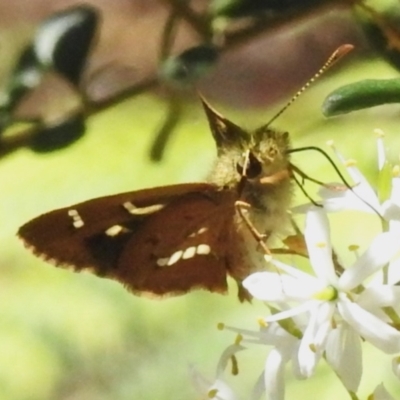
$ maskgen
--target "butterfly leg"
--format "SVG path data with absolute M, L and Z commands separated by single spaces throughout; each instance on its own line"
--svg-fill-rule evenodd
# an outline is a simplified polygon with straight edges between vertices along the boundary
M 238 213 L 246 225 L 250 232 L 254 238 L 258 243 L 267 256 L 271 254 L 271 252 L 265 242 L 268 239 L 269 235 L 260 233 L 256 228 L 249 218 L 246 214 L 245 211 L 251 208 L 251 206 L 249 203 L 239 200 L 235 202 L 235 207 Z

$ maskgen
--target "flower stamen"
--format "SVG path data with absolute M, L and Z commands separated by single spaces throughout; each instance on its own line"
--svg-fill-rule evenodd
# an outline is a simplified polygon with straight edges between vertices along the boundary
M 238 334 L 235 339 L 234 344 L 236 345 L 240 345 L 241 341 L 242 343 L 243 337 L 241 334 Z
M 320 291 L 313 294 L 312 298 L 317 300 L 326 301 L 334 301 L 337 299 L 338 295 L 338 291 L 332 286 L 327 286 L 327 287 Z
M 352 159 L 349 159 L 345 161 L 344 164 L 345 167 L 352 167 L 357 165 L 357 164 L 356 160 Z
M 260 327 L 265 328 L 269 325 L 268 324 L 263 317 L 259 317 L 257 320 L 257 324 L 258 323 Z
M 217 325 L 217 329 L 222 331 L 223 330 L 225 329 L 225 324 L 221 322 L 220 321 Z

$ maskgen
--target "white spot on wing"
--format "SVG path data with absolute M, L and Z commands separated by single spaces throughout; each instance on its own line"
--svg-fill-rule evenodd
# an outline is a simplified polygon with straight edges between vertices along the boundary
M 183 252 L 184 251 L 180 250 L 172 254 L 172 255 L 169 259 L 167 265 L 170 266 L 174 264 L 180 260 L 182 258 Z
M 197 232 L 195 232 L 191 233 L 188 237 L 193 238 L 204 233 L 209 229 L 205 227 L 200 228 Z
M 76 209 L 71 209 L 69 210 L 68 211 L 68 216 L 72 218 L 72 223 L 74 227 L 74 228 L 78 229 L 83 227 L 84 226 L 84 222 L 83 220 Z
M 175 252 L 169 257 L 161 258 L 157 259 L 156 264 L 160 267 L 171 266 L 181 260 L 186 260 L 194 257 L 197 255 L 206 255 L 210 254 L 211 250 L 210 246 L 206 244 L 199 244 L 201 245 L 188 247 L 184 250 L 179 250 Z
M 107 236 L 114 237 L 121 233 L 124 229 L 124 227 L 120 225 L 113 225 L 105 231 L 105 233 Z
M 167 258 L 158 258 L 156 262 L 159 267 L 163 267 L 167 265 L 169 259 Z
M 199 244 L 196 249 L 196 253 L 199 255 L 206 255 L 210 254 L 211 250 L 210 246 L 206 244 Z
M 196 252 L 196 247 L 194 246 L 190 247 L 189 247 L 183 252 L 182 259 L 189 259 L 195 256 Z
M 121 205 L 131 214 L 134 215 L 146 215 L 154 213 L 164 208 L 164 204 L 156 204 L 145 207 L 139 207 L 135 206 L 132 202 L 126 202 Z

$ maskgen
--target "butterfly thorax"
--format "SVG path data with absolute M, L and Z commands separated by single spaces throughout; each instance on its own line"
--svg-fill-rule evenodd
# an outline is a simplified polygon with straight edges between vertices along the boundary
M 230 142 L 228 147 L 223 146 L 218 149 L 218 157 L 208 180 L 224 191 L 232 191 L 233 197 L 249 206 L 245 211 L 249 219 L 258 232 L 265 234 L 269 237 L 272 233 L 278 233 L 284 229 L 288 222 L 288 216 L 287 211 L 290 206 L 292 195 L 292 184 L 290 176 L 290 163 L 288 153 L 290 146 L 288 134 L 263 127 L 248 135 L 243 130 L 235 142 Z M 241 239 L 238 245 L 242 248 L 241 259 L 235 260 L 237 276 L 241 274 L 240 269 L 243 268 L 243 275 L 248 273 L 249 269 L 258 269 L 264 265 L 263 254 L 260 249 L 240 215 L 237 212 L 234 216 L 236 231 Z

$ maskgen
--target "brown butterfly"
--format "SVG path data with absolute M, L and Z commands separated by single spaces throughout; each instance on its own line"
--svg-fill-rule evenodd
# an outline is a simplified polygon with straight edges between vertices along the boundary
M 227 274 L 239 284 L 239 298 L 243 300 L 248 297 L 241 286 L 241 281 L 252 271 L 264 266 L 265 242 L 272 233 L 279 232 L 286 223 L 293 190 L 291 177 L 294 168 L 289 160 L 290 146 L 288 133 L 272 130 L 268 124 L 250 134 L 215 111 L 204 99 L 203 104 L 217 148 L 217 159 L 207 183 L 191 183 L 153 188 L 94 199 L 69 207 L 53 211 L 38 217 L 21 227 L 18 234 L 35 254 L 61 267 L 71 266 L 76 271 L 90 269 L 97 275 L 118 280 L 133 293 L 147 293 L 158 296 L 183 294 L 193 289 L 203 289 L 224 294 L 227 290 Z M 338 55 L 334 53 L 329 62 L 337 59 Z

